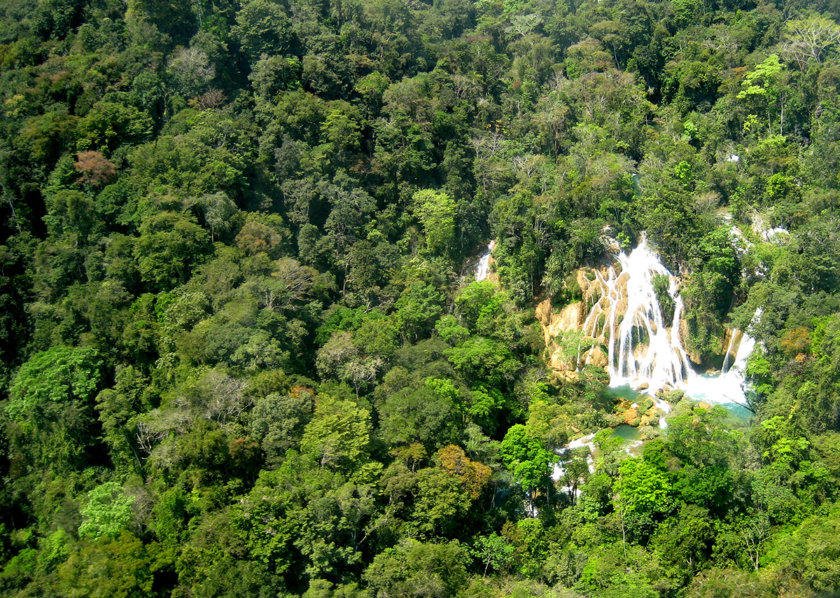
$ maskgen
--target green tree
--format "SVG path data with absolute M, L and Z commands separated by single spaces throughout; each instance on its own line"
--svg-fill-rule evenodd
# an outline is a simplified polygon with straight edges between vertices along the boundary
M 367 461 L 369 437 L 369 413 L 364 409 L 357 407 L 353 402 L 336 398 L 329 394 L 319 394 L 315 400 L 315 410 L 311 420 L 304 429 L 301 445 L 302 452 L 313 456 L 322 467 L 330 467 L 350 472 L 354 472 Z
M 85 520 L 79 527 L 79 536 L 97 540 L 103 537 L 117 538 L 132 518 L 131 506 L 135 497 L 126 495 L 118 482 L 106 482 L 89 491 L 87 503 L 80 511 Z
M 364 577 L 371 589 L 379 596 L 411 597 L 419 594 L 436 598 L 442 598 L 453 595 L 465 585 L 467 578 L 466 564 L 469 556 L 457 541 L 439 544 L 425 543 L 410 539 L 405 539 L 396 546 L 377 555 L 365 572 Z
M 412 198 L 414 203 L 413 213 L 422 226 L 425 236 L 425 245 L 428 251 L 434 254 L 446 254 L 450 251 L 456 235 L 455 221 L 456 213 L 456 206 L 454 201 L 445 193 L 428 189 L 415 192 Z
M 104 372 L 102 358 L 94 349 L 57 346 L 34 355 L 22 366 L 13 380 L 5 410 L 10 426 L 8 433 L 13 454 L 22 459 L 33 474 L 53 467 L 59 470 L 81 466 L 85 462 L 87 449 L 96 443 L 94 432 L 93 400 L 101 383 Z
M 61 594 L 70 597 L 88 596 L 100 598 L 108 597 L 137 598 L 147 595 L 152 592 L 154 559 L 140 539 L 128 532 L 124 532 L 115 538 L 108 538 L 98 542 L 83 542 L 58 569 L 58 576 L 61 583 L 59 590 Z M 158 557 L 165 557 L 161 553 Z
M 508 430 L 501 444 L 500 451 L 502 461 L 507 469 L 511 471 L 515 480 L 527 494 L 532 507 L 537 490 L 545 488 L 547 492 L 546 498 L 550 502 L 550 483 L 551 467 L 555 458 L 538 440 L 529 436 L 527 428 L 520 424 L 516 424 Z
M 141 235 L 138 239 L 134 249 L 140 275 L 143 281 L 148 283 L 155 290 L 167 290 L 180 283 L 186 282 L 192 266 L 203 261 L 209 250 L 209 238 L 206 232 L 187 216 L 173 212 L 161 212 L 145 220 L 140 229 Z

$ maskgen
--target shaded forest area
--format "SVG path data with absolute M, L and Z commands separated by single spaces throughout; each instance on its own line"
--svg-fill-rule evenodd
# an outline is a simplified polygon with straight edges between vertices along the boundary
M 7 596 L 600 597 L 834 595 L 840 582 L 840 3 L 826 1 L 668 0 L 190 0 L 3 0 L 0 17 L 0 593 Z M 550 480 L 558 449 L 574 438 L 610 426 L 613 408 L 604 369 L 586 365 L 577 380 L 558 380 L 546 366 L 544 339 L 534 316 L 535 299 L 550 298 L 559 307 L 580 297 L 571 273 L 605 255 L 605 233 L 631 248 L 644 231 L 671 270 L 682 274 L 690 350 L 705 359 L 721 354 L 724 324 L 750 330 L 760 343 L 747 368 L 756 391 L 750 427 L 729 427 L 724 409 L 680 401 L 665 433 L 632 458 L 609 432 L 599 434 L 594 474 L 578 450 L 566 454 L 562 481 Z M 498 282 L 472 282 L 469 264 L 495 238 Z

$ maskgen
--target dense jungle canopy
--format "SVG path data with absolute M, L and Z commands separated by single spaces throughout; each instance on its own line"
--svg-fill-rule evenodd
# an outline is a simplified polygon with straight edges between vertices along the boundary
M 5 0 L 0 5 L 0 584 L 2 596 L 347 597 L 606 597 L 833 596 L 840 587 L 840 1 L 818 0 Z M 575 271 L 605 259 L 612 241 L 629 250 L 643 235 L 681 281 L 687 347 L 702 365 L 721 359 L 727 328 L 749 329 L 758 345 L 748 363 L 753 417 L 739 424 L 720 406 L 676 400 L 665 432 L 655 433 L 631 456 L 611 430 L 619 421 L 605 368 L 591 364 L 564 378 L 550 368 L 534 306 L 547 298 L 556 309 L 581 298 Z M 493 280 L 473 281 L 476 258 L 495 239 Z M 575 437 L 600 431 L 592 469 L 583 450 L 560 451 Z M 551 478 L 562 456 L 562 480 Z

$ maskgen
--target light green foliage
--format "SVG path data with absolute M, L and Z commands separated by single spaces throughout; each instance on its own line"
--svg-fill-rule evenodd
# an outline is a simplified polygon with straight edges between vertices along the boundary
M 666 513 L 671 509 L 673 503 L 672 486 L 666 473 L 642 460 L 636 459 L 628 459 L 619 467 L 619 476 L 614 487 L 617 497 L 617 502 L 621 508 L 633 513 L 643 514 Z
M 445 193 L 427 189 L 415 193 L 412 198 L 414 203 L 413 210 L 425 233 L 426 247 L 432 253 L 445 253 L 455 239 L 455 221 L 456 207 L 454 201 Z
M 515 547 L 508 543 L 505 538 L 493 532 L 489 535 L 479 537 L 473 549 L 474 556 L 479 559 L 484 566 L 483 573 L 485 577 L 489 570 L 501 571 L 505 569 L 511 561 Z
M 79 527 L 79 536 L 90 538 L 94 540 L 104 537 L 116 538 L 131 520 L 132 513 L 131 506 L 134 501 L 135 497 L 126 495 L 118 482 L 106 482 L 91 490 L 88 494 L 87 504 L 81 509 L 81 515 L 86 518 Z
M 442 294 L 430 285 L 418 282 L 410 285 L 400 296 L 395 305 L 396 309 L 395 319 L 403 335 L 410 339 L 416 339 L 428 333 L 431 327 L 442 311 Z
M 771 54 L 761 63 L 748 73 L 742 82 L 742 90 L 737 94 L 737 98 L 745 102 L 750 109 L 766 113 L 769 136 L 778 131 L 781 135 L 783 122 L 782 120 L 777 130 L 773 118 L 778 114 L 782 119 L 784 112 L 784 88 L 782 80 L 785 74 L 785 69 L 777 54 Z
M 470 496 L 456 477 L 440 468 L 426 468 L 417 472 L 417 486 L 414 510 L 409 527 L 419 536 L 425 538 L 450 536 L 456 528 L 458 519 L 466 514 L 471 504 Z
M 79 121 L 77 131 L 77 146 L 79 150 L 95 150 L 104 152 L 112 152 L 122 143 L 143 141 L 152 131 L 152 122 L 148 115 L 132 107 L 117 103 L 103 101 L 95 105 L 87 115 Z
M 533 493 L 536 489 L 545 487 L 551 471 L 551 465 L 554 460 L 553 455 L 543 447 L 539 440 L 530 437 L 526 427 L 518 424 L 511 427 L 506 434 L 501 446 L 500 453 L 504 464 L 512 473 L 516 480 L 526 492 Z
M 436 598 L 443 598 L 456 592 L 466 583 L 466 552 L 456 541 L 442 544 L 423 543 L 409 539 L 403 541 L 397 546 L 378 555 L 365 572 L 365 578 L 376 595 L 402 597 L 406 598 L 420 594 Z
M 478 382 L 487 381 L 494 385 L 502 384 L 506 380 L 511 379 L 520 365 L 503 343 L 484 337 L 472 337 L 458 346 L 445 351 L 454 368 L 465 375 L 470 379 Z
M 834 591 L 840 581 L 840 568 L 838 568 L 838 549 L 836 543 L 832 538 L 837 534 L 840 523 L 838 519 L 838 508 L 835 503 L 825 515 L 816 515 L 804 521 L 795 529 L 779 535 L 769 555 L 770 567 L 778 570 L 780 574 L 795 577 L 802 580 L 803 590 L 817 593 Z
M 83 408 L 93 398 L 101 379 L 102 360 L 95 350 L 85 348 L 55 347 L 47 351 L 37 353 L 21 367 L 12 384 L 10 391 L 10 400 L 5 407 L 6 412 L 12 420 L 20 422 L 36 422 L 51 411 L 50 403 L 64 404 L 73 402 Z
M 747 74 L 742 84 L 743 89 L 736 95 L 740 100 L 751 96 L 766 96 L 771 93 L 770 85 L 776 76 L 781 72 L 782 66 L 780 63 L 778 55 L 772 53 L 765 61 L 756 66 L 754 70 Z
M 336 398 L 328 394 L 315 397 L 315 410 L 311 420 L 304 429 L 301 445 L 302 451 L 312 456 L 323 466 L 352 471 L 366 461 L 369 438 L 369 412 L 356 406 L 353 402 Z
M 57 590 L 63 595 L 76 598 L 86 596 L 101 598 L 112 597 L 129 597 L 147 595 L 152 591 L 154 559 L 152 555 L 153 547 L 148 550 L 137 537 L 127 532 L 123 532 L 118 537 L 100 542 L 83 542 L 58 569 L 58 577 L 61 583 Z

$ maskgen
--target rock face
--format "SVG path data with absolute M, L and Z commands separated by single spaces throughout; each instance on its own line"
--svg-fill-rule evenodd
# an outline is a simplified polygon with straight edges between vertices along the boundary
M 598 367 L 607 368 L 609 363 L 607 354 L 605 354 L 603 350 L 600 346 L 595 346 L 597 347 L 592 348 L 587 355 L 586 362 Z
M 631 408 L 626 410 L 623 415 L 624 419 L 624 423 L 633 426 L 638 426 L 640 422 L 640 417 L 637 410 L 631 407 Z
M 582 324 L 583 316 L 582 304 L 578 302 L 567 305 L 558 312 L 553 312 L 550 300 L 546 299 L 537 305 L 535 315 L 541 326 L 547 348 L 549 352 L 549 366 L 556 372 L 562 374 L 564 378 L 575 373 L 575 364 L 570 361 L 564 351 L 556 341 L 557 337 L 568 331 L 578 330 Z

